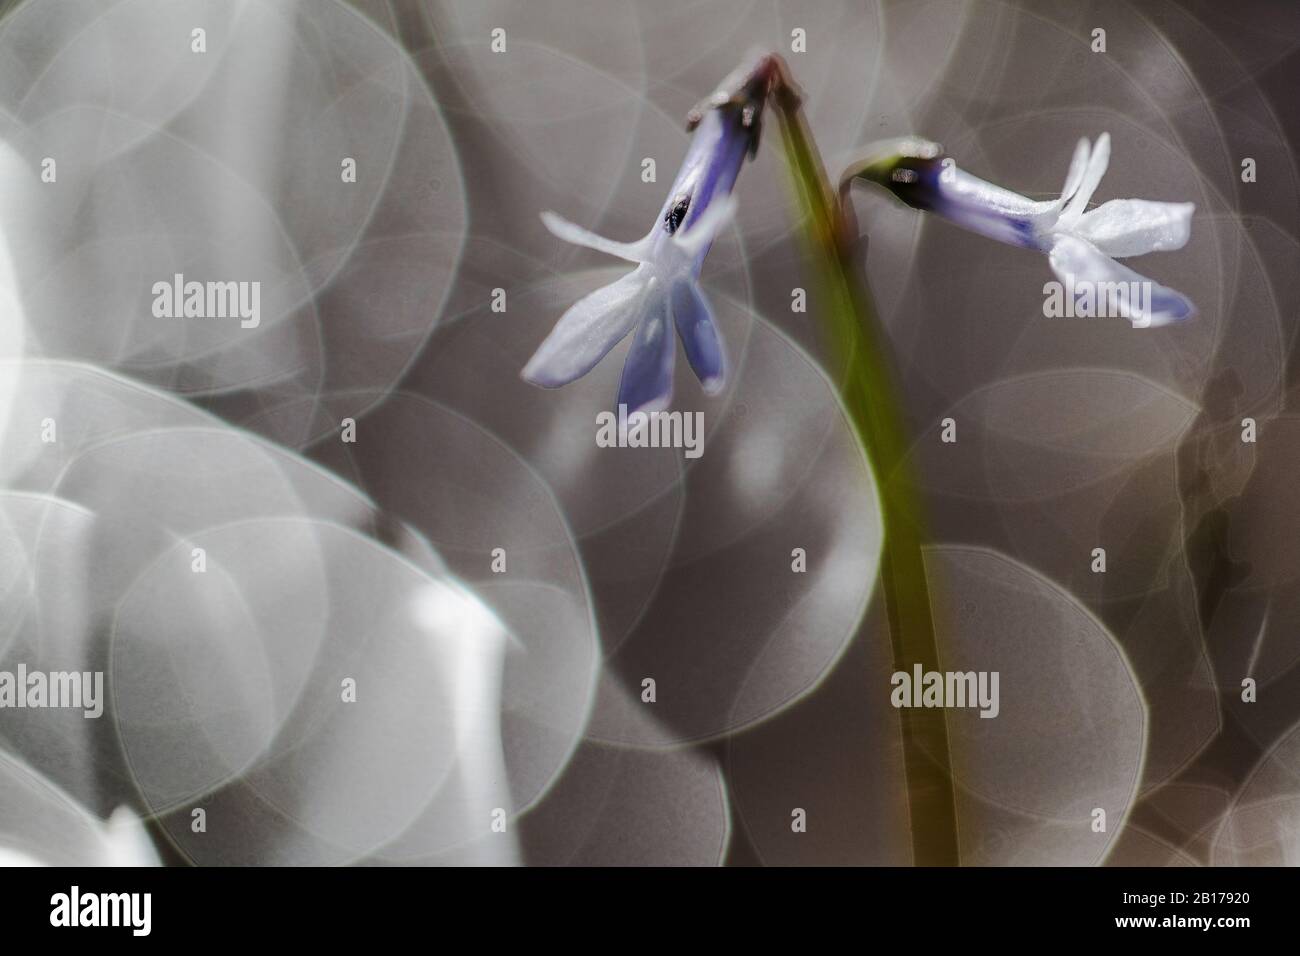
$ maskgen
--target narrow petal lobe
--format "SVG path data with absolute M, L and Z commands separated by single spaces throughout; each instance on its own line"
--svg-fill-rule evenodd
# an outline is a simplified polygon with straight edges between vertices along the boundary
M 1076 294 L 1088 287 L 1097 302 L 1107 301 L 1112 303 L 1117 313 L 1130 320 L 1135 328 L 1161 326 L 1184 320 L 1192 316 L 1196 310 L 1190 300 L 1175 290 L 1158 284 L 1108 257 L 1089 242 L 1073 236 L 1062 236 L 1057 238 L 1049 254 L 1050 266 L 1061 281 L 1074 288 Z
M 584 375 L 633 329 L 647 286 L 646 267 L 641 267 L 628 275 L 587 295 L 567 310 L 527 364 L 521 374 L 523 379 L 535 385 L 552 388 L 566 384 Z
M 1110 136 L 1104 131 L 1098 138 L 1088 158 L 1085 170 L 1077 190 L 1073 195 L 1060 218 L 1060 227 L 1067 228 L 1082 216 L 1108 167 L 1110 155 Z
M 652 286 L 646 291 L 649 296 L 644 308 L 626 359 L 618 395 L 618 404 L 627 406 L 627 412 L 661 410 L 667 406 L 672 390 L 675 341 L 669 322 L 669 309 L 668 296 L 658 280 L 652 280 Z
M 715 395 L 724 388 L 726 367 L 725 353 L 708 303 L 695 281 L 683 280 L 674 284 L 671 299 L 671 308 L 677 332 L 682 341 L 687 358 L 706 394 Z
M 1059 202 L 1062 206 L 1074 196 L 1082 182 L 1087 168 L 1090 155 L 1090 144 L 1086 138 L 1080 138 L 1076 146 Z
M 650 235 L 632 243 L 625 243 L 607 239 L 577 225 L 550 211 L 544 211 L 540 214 L 544 225 L 555 236 L 572 244 L 589 248 L 636 263 L 643 263 L 649 254 L 652 243 Z

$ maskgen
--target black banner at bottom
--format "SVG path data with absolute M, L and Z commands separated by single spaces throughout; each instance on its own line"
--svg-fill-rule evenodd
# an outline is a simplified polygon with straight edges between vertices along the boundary
M 983 942 L 1042 939 L 1045 931 L 1067 939 L 1127 936 L 1181 940 L 1193 934 L 1213 938 L 1285 927 L 1294 895 L 1295 875 L 1289 870 L 999 869 L 923 870 L 855 869 L 604 870 L 250 869 L 171 869 L 143 870 L 25 869 L 0 872 L 7 933 L 78 933 L 82 944 L 93 939 L 235 942 L 286 937 L 301 942 L 374 942 L 415 932 L 484 933 L 484 941 L 520 934 L 538 942 L 619 927 L 634 936 L 680 929 L 694 941 L 732 942 L 784 926 L 800 933 L 847 932 L 862 939 L 912 926 L 929 943 L 978 935 Z

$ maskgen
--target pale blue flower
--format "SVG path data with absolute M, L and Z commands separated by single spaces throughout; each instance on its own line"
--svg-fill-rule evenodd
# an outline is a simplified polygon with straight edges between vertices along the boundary
M 556 237 L 636 263 L 633 272 L 581 299 L 566 312 L 524 368 L 522 376 L 527 382 L 547 388 L 559 387 L 587 374 L 625 335 L 635 333 L 624 366 L 617 402 L 630 412 L 662 410 L 670 402 L 675 360 L 674 325 L 687 357 L 706 394 L 717 394 L 724 386 L 728 369 L 725 352 L 710 308 L 697 282 L 711 244 L 734 213 L 733 187 L 742 164 L 756 150 L 762 108 L 770 77 L 771 64 L 763 57 L 755 68 L 732 75 L 716 95 L 692 113 L 693 137 L 683 164 L 649 233 L 629 244 L 605 239 L 550 212 L 542 213 L 543 222 Z
M 886 144 L 876 156 L 851 170 L 848 176 L 876 182 L 913 207 L 930 211 L 963 227 L 999 241 L 1047 253 L 1052 270 L 1065 286 L 1076 291 L 1116 283 L 1147 283 L 1150 289 L 1149 299 L 1122 300 L 1122 313 L 1136 327 L 1165 325 L 1193 316 L 1195 307 L 1183 294 L 1146 278 L 1114 260 L 1125 257 L 1183 248 L 1189 238 L 1194 204 L 1115 198 L 1089 211 L 1087 207 L 1110 161 L 1110 137 L 1103 132 L 1092 147 L 1085 138 L 1079 141 L 1060 197 L 1038 202 L 978 178 L 957 167 L 936 144 L 910 137 Z

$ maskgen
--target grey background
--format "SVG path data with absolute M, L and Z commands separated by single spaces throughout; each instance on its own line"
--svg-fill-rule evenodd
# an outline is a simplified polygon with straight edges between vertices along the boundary
M 707 399 L 680 361 L 674 407 L 705 412 L 705 457 L 594 449 L 594 416 L 612 402 L 625 345 L 573 386 L 547 393 L 520 382 L 517 372 L 565 308 L 622 267 L 550 237 L 537 217 L 546 208 L 611 238 L 631 240 L 648 229 L 687 142 L 684 113 L 754 47 L 786 52 L 832 176 L 872 141 L 911 132 L 937 140 L 970 172 L 1038 199 L 1055 194 L 1077 138 L 1111 132 L 1112 164 L 1096 196 L 1196 202 L 1190 245 L 1132 265 L 1193 298 L 1201 313 L 1178 328 L 1134 331 L 1123 321 L 1042 318 L 1043 257 L 986 241 L 864 190 L 854 194 L 863 260 L 897 364 L 934 545 L 928 561 L 948 625 L 940 651 L 953 668 L 1001 671 L 1002 714 L 950 713 L 964 863 L 1293 864 L 1300 854 L 1300 731 L 1294 491 L 1300 435 L 1290 404 L 1300 256 L 1300 183 L 1295 162 L 1300 9 L 1287 2 L 1173 3 L 574 0 L 223 4 L 111 5 L 126 29 L 74 46 L 89 6 L 28 1 L 0 19 L 0 111 L 11 173 L 62 149 L 58 192 L 27 185 L 9 193 L 4 228 L 26 330 L 5 357 L 78 360 L 156 389 L 272 444 L 229 452 L 263 493 L 193 488 L 185 456 L 214 448 L 191 434 L 86 469 L 83 484 L 36 469 L 8 483 L 94 506 L 105 554 L 159 554 L 129 530 L 168 503 L 189 535 L 255 515 L 329 521 L 380 543 L 384 559 L 316 528 L 264 571 L 285 585 L 280 635 L 293 634 L 322 602 L 332 609 L 315 661 L 324 688 L 364 634 L 380 683 L 422 666 L 392 652 L 385 594 L 406 593 L 393 554 L 434 579 L 452 573 L 497 614 L 513 637 L 499 663 L 500 760 L 490 724 L 443 777 L 411 770 L 484 702 L 437 690 L 446 721 L 429 716 L 418 676 L 373 723 L 347 730 L 304 703 L 266 718 L 276 730 L 271 767 L 223 753 L 232 777 L 199 787 L 242 831 L 190 839 L 184 787 L 170 776 L 190 744 L 150 736 L 171 705 L 144 706 L 174 645 L 121 624 L 123 604 L 237 654 L 240 628 L 174 588 L 104 597 L 110 623 L 86 624 L 85 655 L 103 654 L 122 689 L 112 733 L 83 746 L 85 774 L 39 756 L 42 729 L 4 727 L 9 748 L 102 817 L 123 801 L 145 815 L 167 862 L 471 862 L 681 864 L 909 864 L 911 854 L 887 641 L 872 584 L 880 533 L 869 480 L 834 396 L 816 312 L 791 313 L 791 289 L 809 285 L 772 123 L 738 183 L 739 215 L 703 270 L 736 373 L 723 395 Z M 263 329 L 150 325 L 142 287 L 181 268 L 197 277 L 258 277 L 263 283 Z M 165 419 L 153 404 L 136 425 L 105 411 L 115 437 L 214 422 Z M 499 804 L 512 819 L 508 850 L 473 832 Z M 33 413 L 84 388 L 58 376 L 31 397 Z M 207 22 L 213 51 L 197 64 L 184 47 L 190 23 Z M 365 505 L 327 493 L 313 464 L 353 485 Z M 149 498 L 127 507 L 135 482 L 180 463 Z M 206 738 L 240 734 L 190 700 Z M 339 187 L 339 156 L 359 158 L 356 189 Z M 297 555 L 326 568 L 320 580 L 292 577 Z M 487 567 L 494 546 L 511 555 L 504 581 Z M 357 445 L 338 442 L 342 417 L 358 419 Z M 1239 441 L 1243 416 L 1259 422 L 1258 444 Z M 937 438 L 944 416 L 959 422 L 955 445 Z M 809 552 L 809 573 L 790 573 L 794 547 Z M 1107 574 L 1090 572 L 1092 548 L 1107 548 Z M 792 29 L 807 30 L 807 53 L 788 52 Z M 639 703 L 644 677 L 656 678 L 658 702 Z M 1239 700 L 1245 676 L 1259 682 L 1258 703 Z M 1258 160 L 1258 182 L 1240 182 L 1245 156 Z M 1107 53 L 1089 50 L 1092 28 L 1107 30 Z M 657 160 L 658 183 L 640 181 L 644 157 Z M 486 791 L 448 786 L 481 771 Z M 277 538 L 240 540 L 250 559 Z M 494 27 L 508 31 L 505 54 L 488 47 Z M 807 810 L 807 833 L 791 832 L 792 809 Z M 1091 831 L 1094 807 L 1107 809 L 1108 832 Z M 507 291 L 507 312 L 490 311 L 493 288 Z

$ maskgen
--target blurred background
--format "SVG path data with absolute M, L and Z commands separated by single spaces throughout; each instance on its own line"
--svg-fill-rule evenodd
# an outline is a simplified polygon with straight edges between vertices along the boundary
M 740 209 L 702 273 L 734 371 L 723 394 L 707 398 L 682 365 L 673 407 L 704 412 L 704 453 L 595 447 L 594 417 L 611 406 L 626 345 L 565 389 L 534 390 L 518 373 L 565 308 L 627 267 L 547 234 L 537 214 L 548 209 L 611 238 L 634 240 L 652 225 L 687 143 L 684 114 L 756 47 L 785 54 L 832 177 L 874 141 L 911 132 L 940 142 L 965 170 L 1037 199 L 1056 196 L 1077 139 L 1110 132 L 1113 159 L 1094 201 L 1131 197 L 1197 203 L 1189 246 L 1131 264 L 1198 304 L 1190 324 L 1142 331 L 1119 319 L 1044 319 L 1045 257 L 987 241 L 865 190 L 854 192 L 859 253 L 889 337 L 930 522 L 927 562 L 942 609 L 944 667 L 1000 672 L 1000 716 L 947 711 L 963 864 L 1259 865 L 1300 861 L 1300 420 L 1293 411 L 1295 329 L 1300 309 L 1300 9 L 1288 2 L 1163 2 L 480 0 L 28 0 L 0 5 L 0 667 L 104 672 L 107 708 L 97 721 L 76 710 L 0 709 L 0 860 L 25 863 L 910 865 L 912 844 L 888 638 L 874 585 L 881 538 L 875 488 L 837 397 L 815 311 L 792 311 L 792 291 L 811 284 L 772 123 L 735 189 Z M 153 283 L 185 279 L 261 282 L 261 322 L 153 316 Z

